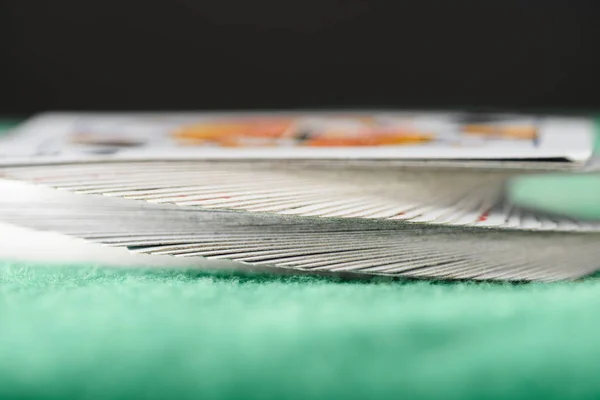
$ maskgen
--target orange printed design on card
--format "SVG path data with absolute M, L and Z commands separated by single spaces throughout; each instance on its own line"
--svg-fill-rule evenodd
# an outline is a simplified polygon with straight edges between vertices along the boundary
M 305 118 L 260 118 L 233 120 L 227 120 L 197 124 L 181 127 L 173 132 L 173 137 L 181 143 L 188 145 L 215 145 L 227 147 L 288 146 L 327 147 L 404 145 L 425 143 L 435 140 L 435 135 L 405 128 L 385 126 L 380 126 L 375 118 L 361 116 L 355 117 L 319 118 L 315 119 Z

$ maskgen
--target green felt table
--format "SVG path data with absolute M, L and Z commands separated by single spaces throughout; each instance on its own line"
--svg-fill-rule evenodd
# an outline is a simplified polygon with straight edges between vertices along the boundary
M 74 398 L 176 398 L 230 399 L 245 398 L 277 399 L 454 398 L 600 398 L 600 334 L 600 278 L 550 284 L 452 283 L 376 280 L 356 282 L 331 278 L 161 269 L 112 269 L 97 265 L 55 265 L 0 260 L 0 399 L 17 398 L 63 399 Z M 525 202 L 543 198 L 557 185 L 575 185 L 570 195 L 583 191 L 582 207 L 572 205 L 573 195 L 549 207 L 600 215 L 598 180 L 573 183 L 561 177 L 554 181 L 520 183 L 517 196 Z

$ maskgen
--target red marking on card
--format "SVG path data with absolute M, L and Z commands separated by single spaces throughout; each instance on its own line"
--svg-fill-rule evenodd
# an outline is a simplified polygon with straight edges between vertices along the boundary
M 194 200 L 196 201 L 202 201 L 220 199 L 231 199 L 231 196 L 217 196 L 209 195 L 209 197 L 205 197 L 197 199 Z M 184 197 L 188 197 L 188 195 L 184 195 L 186 196 L 181 196 Z
M 487 211 L 481 215 L 478 220 L 480 222 L 486 221 L 487 220 L 489 215 L 489 211 Z
M 395 216 L 401 216 L 405 214 L 405 212 L 401 212 L 394 215 Z

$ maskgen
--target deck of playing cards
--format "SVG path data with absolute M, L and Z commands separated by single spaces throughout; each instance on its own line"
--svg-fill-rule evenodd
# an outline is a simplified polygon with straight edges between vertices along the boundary
M 59 232 L 109 246 L 125 247 L 135 253 L 234 260 L 241 269 L 257 266 L 314 272 L 398 276 L 416 278 L 498 280 L 554 280 L 579 278 L 600 268 L 600 223 L 544 214 L 516 206 L 505 196 L 507 186 L 516 175 L 593 169 L 594 121 L 588 118 L 529 115 L 381 111 L 367 112 L 187 113 L 90 114 L 50 113 L 31 118 L 0 141 L 0 221 L 40 230 Z

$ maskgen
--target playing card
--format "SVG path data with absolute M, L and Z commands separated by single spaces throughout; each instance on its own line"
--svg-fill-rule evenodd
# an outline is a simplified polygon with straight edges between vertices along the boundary
M 0 220 L 34 229 L 59 232 L 99 244 L 157 257 L 172 256 L 183 259 L 220 259 L 238 262 L 238 267 L 263 266 L 301 271 L 448 279 L 551 280 L 576 278 L 594 272 L 598 266 L 600 224 L 541 214 L 517 207 L 508 201 L 504 190 L 511 179 L 522 174 L 595 168 L 591 157 L 593 122 L 586 118 L 512 115 L 478 115 L 466 113 L 374 112 L 296 113 L 128 114 L 47 114 L 32 119 L 0 143 L 0 178 L 35 183 L 0 182 L 0 187 L 8 196 L 0 197 Z
M 447 161 L 492 160 L 509 162 L 538 161 L 582 164 L 590 158 L 592 151 L 593 120 L 586 118 L 506 114 L 477 114 L 465 112 L 416 112 L 412 111 L 350 112 L 345 111 L 319 112 L 302 112 L 250 113 L 137 113 L 124 114 L 104 113 L 50 113 L 37 116 L 15 130 L 0 146 L 0 163 L 32 163 L 134 160 L 335 160 L 346 162 L 360 160 L 421 160 L 430 162 Z
M 93 196 L 83 196 L 15 183 L 4 183 L 3 189 L 16 193 L 15 188 L 25 186 L 29 194 L 0 199 L 0 219 L 37 229 L 59 231 L 99 243 L 127 247 L 136 253 L 233 260 L 252 265 L 262 265 L 306 271 L 320 271 L 450 279 L 468 279 L 545 280 L 571 279 L 594 271 L 598 266 L 597 260 L 600 253 L 597 243 L 599 233 L 538 232 L 476 228 L 459 228 L 440 225 L 354 219 L 326 219 L 215 211 L 203 211 L 169 205 L 159 205 Z
M 222 210 L 229 210 L 327 218 L 353 218 L 384 219 L 455 225 L 493 226 L 532 229 L 555 229 L 559 225 L 546 221 L 545 225 L 529 219 L 512 220 L 507 205 L 503 205 L 505 183 L 513 177 L 527 172 L 520 170 L 481 170 L 423 167 L 414 168 L 337 166 L 325 169 L 314 166 L 301 166 L 291 163 L 277 165 L 272 163 L 191 162 L 147 162 L 124 163 L 15 167 L 0 169 L 0 174 L 8 178 L 30 181 L 83 194 L 99 194 L 159 204 L 174 204 L 185 207 Z

